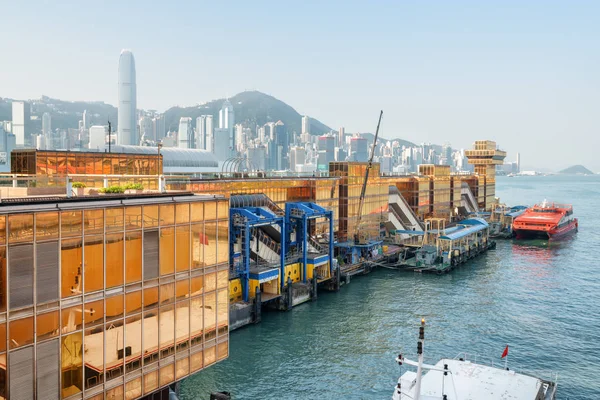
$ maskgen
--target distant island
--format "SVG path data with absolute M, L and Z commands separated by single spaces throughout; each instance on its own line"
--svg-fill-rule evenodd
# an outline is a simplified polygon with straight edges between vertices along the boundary
M 591 175 L 595 174 L 593 172 L 581 165 L 576 165 L 559 171 L 560 174 L 576 174 Z

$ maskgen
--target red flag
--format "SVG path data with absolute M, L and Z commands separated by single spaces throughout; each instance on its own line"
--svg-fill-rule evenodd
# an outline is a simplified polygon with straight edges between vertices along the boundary
M 507 345 L 504 350 L 502 354 L 501 358 L 505 358 L 508 354 L 509 348 L 509 346 Z

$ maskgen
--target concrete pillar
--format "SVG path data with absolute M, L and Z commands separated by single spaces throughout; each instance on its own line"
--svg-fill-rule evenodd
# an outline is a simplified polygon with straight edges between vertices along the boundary
M 71 198 L 72 196 L 72 190 L 73 190 L 72 186 L 72 182 L 71 177 L 67 176 L 66 181 L 66 194 L 67 198 Z
M 103 182 L 103 186 L 104 188 L 108 188 L 109 184 L 108 186 L 108 178 L 105 176 L 104 175 Z
M 316 270 L 317 269 L 313 270 L 312 287 L 312 294 L 311 299 L 312 301 L 316 301 L 318 297 L 318 293 L 317 292 L 318 286 L 316 274 Z
M 287 294 L 287 303 L 286 301 L 287 310 L 291 310 L 293 306 L 293 298 L 292 281 L 290 277 L 288 277 L 287 286 L 287 291 L 286 296 Z
M 261 292 L 259 287 L 258 285 L 255 289 L 255 301 L 254 308 L 255 306 L 254 315 L 254 323 L 260 323 L 261 321 L 261 307 L 262 303 L 261 296 Z

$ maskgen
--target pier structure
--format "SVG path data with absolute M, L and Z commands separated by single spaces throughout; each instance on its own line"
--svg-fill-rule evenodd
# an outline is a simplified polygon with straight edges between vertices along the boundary
M 476 168 L 476 174 L 451 174 L 447 166 L 423 165 L 418 175 L 382 175 L 377 163 L 372 164 L 362 207 L 358 207 L 367 163 L 353 162 L 331 162 L 327 172 L 314 176 L 276 176 L 261 172 L 207 173 L 202 170 L 215 164 L 210 154 L 201 151 L 182 153 L 120 146 L 118 153 L 16 150 L 11 153 L 11 174 L 0 176 L 0 266 L 0 372 L 0 398 L 40 398 L 41 392 L 49 399 L 148 398 L 167 391 L 181 379 L 227 357 L 229 330 L 259 320 L 263 305 L 283 309 L 317 298 L 318 285 L 335 291 L 352 276 L 367 272 L 388 258 L 397 257 L 404 241 L 427 236 L 425 221 L 433 217 L 458 227 L 441 229 L 434 248 L 448 246 L 448 258 L 452 261 L 455 247 L 482 241 L 484 229 L 473 230 L 465 221 L 470 209 L 485 209 L 493 198 L 495 181 L 489 168 Z M 476 145 L 475 161 L 492 159 L 492 164 L 504 153 Z M 144 186 L 122 194 L 103 194 L 102 189 L 134 183 Z M 360 220 L 360 241 L 351 240 Z M 460 229 L 464 237 L 450 236 Z
M 469 164 L 474 165 L 475 171 L 475 175 L 478 180 L 478 187 L 475 194 L 477 198 L 479 207 L 483 210 L 490 211 L 495 203 L 495 184 L 496 166 L 503 164 L 506 156 L 506 152 L 499 149 L 495 141 L 487 140 L 479 140 L 474 143 L 473 149 L 465 150 L 465 155 L 468 159 Z

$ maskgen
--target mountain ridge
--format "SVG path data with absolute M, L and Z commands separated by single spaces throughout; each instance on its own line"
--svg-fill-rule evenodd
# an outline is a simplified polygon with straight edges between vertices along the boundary
M 559 171 L 559 174 L 576 174 L 593 175 L 594 173 L 582 165 L 576 165 L 569 167 Z

